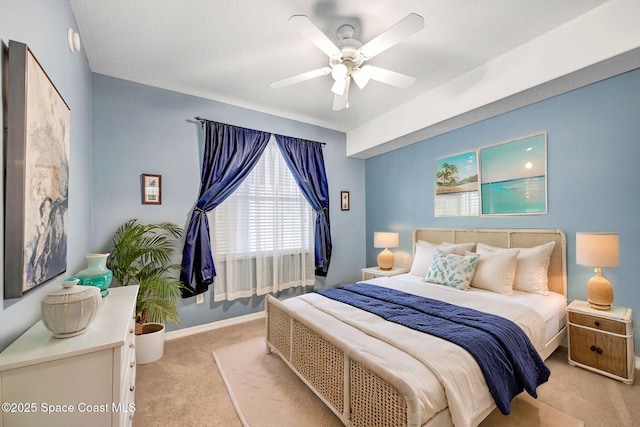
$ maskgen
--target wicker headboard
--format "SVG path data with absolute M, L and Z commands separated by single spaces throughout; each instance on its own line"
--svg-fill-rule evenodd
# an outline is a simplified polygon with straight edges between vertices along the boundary
M 415 254 L 415 243 L 419 240 L 427 241 L 436 244 L 445 242 L 452 243 L 467 243 L 472 242 L 507 248 L 528 247 L 534 247 L 552 241 L 556 241 L 551 257 L 548 272 L 548 284 L 549 290 L 567 296 L 566 253 L 566 234 L 561 230 L 510 229 L 449 229 L 421 228 L 414 230 L 413 237 L 414 250 Z

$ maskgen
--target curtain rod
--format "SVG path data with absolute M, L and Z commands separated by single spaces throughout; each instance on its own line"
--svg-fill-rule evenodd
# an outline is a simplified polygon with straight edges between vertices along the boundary
M 200 121 L 203 125 L 205 121 L 212 121 L 207 119 L 197 116 L 193 119 Z M 324 146 L 326 145 L 326 143 L 313 141 L 310 141 L 321 145 Z

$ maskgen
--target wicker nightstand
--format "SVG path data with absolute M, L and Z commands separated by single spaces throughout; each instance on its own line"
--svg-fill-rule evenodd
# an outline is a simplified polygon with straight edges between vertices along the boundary
M 389 277 L 400 274 L 410 271 L 406 268 L 400 268 L 394 267 L 389 270 L 383 270 L 377 267 L 362 268 L 362 280 L 366 280 L 371 279 L 378 277 Z
M 575 300 L 567 307 L 569 328 L 569 364 L 579 366 L 594 371 L 629 384 L 633 383 L 635 374 L 634 357 L 634 330 L 632 320 L 632 310 L 626 307 L 614 306 L 608 311 L 596 310 L 589 307 L 586 301 Z

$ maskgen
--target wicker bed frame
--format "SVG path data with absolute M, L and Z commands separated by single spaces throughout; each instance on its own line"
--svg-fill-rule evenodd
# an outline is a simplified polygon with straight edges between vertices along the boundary
M 420 426 L 418 402 L 409 386 L 399 377 L 370 363 L 356 353 L 349 352 L 345 343 L 339 341 L 320 325 L 306 321 L 270 294 L 266 300 L 266 334 L 268 351 L 276 352 L 302 380 L 320 397 L 345 425 L 366 427 L 375 425 L 396 426 Z M 550 290 L 566 296 L 566 238 L 561 230 L 505 230 L 489 229 L 481 230 L 459 229 L 416 229 L 413 235 L 414 241 L 423 240 L 438 244 L 443 242 L 456 243 L 479 242 L 500 247 L 533 247 L 552 241 L 556 242 L 551 258 L 548 275 Z M 566 338 L 565 327 L 539 352 L 545 360 Z

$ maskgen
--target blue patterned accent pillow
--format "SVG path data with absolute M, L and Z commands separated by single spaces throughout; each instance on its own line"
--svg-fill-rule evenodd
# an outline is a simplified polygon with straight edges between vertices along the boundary
M 442 252 L 440 249 L 436 249 L 432 262 L 425 277 L 425 281 L 433 283 L 440 284 L 462 290 L 469 290 L 471 281 L 476 269 L 478 259 L 478 255 L 464 256 Z

